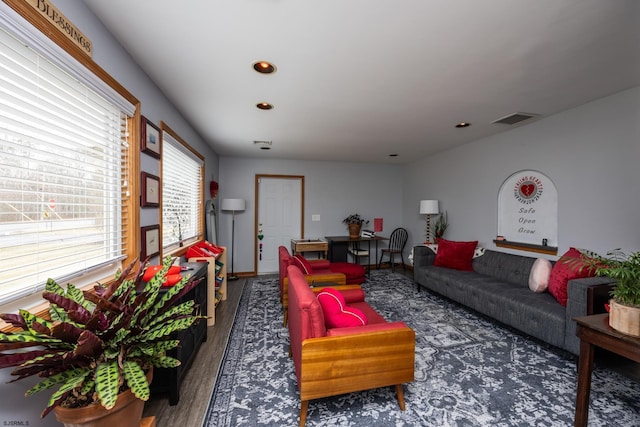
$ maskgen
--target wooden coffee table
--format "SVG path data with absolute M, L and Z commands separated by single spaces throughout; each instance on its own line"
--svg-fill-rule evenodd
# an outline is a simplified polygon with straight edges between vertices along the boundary
M 640 362 L 640 339 L 620 333 L 609 326 L 609 313 L 574 318 L 577 323 L 577 335 L 580 339 L 580 351 L 578 367 L 578 382 L 574 426 L 587 427 L 592 371 L 593 371 L 594 349 L 597 346 L 636 362 Z

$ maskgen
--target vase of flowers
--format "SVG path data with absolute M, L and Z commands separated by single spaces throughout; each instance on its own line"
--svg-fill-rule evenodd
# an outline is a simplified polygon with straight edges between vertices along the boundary
M 361 228 L 363 224 L 368 224 L 370 221 L 366 220 L 358 214 L 352 214 L 345 218 L 342 222 L 346 224 L 348 228 L 349 232 L 349 238 L 358 238 L 360 235 Z

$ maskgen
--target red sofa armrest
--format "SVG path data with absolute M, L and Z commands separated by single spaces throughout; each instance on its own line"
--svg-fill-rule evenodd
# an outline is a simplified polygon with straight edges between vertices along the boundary
M 328 270 L 330 267 L 330 261 L 325 259 L 318 259 L 316 260 L 307 260 L 311 266 L 314 271 L 317 270 Z
M 320 284 L 314 284 L 312 288 L 313 292 L 317 295 L 323 289 L 328 287 L 337 290 L 342 294 L 345 299 L 345 302 L 349 304 L 360 302 L 363 302 L 365 299 L 365 295 L 360 285 L 341 285 L 327 286 Z

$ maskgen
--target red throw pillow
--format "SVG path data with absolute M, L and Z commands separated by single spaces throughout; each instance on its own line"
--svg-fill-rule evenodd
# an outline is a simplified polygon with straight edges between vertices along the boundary
M 310 263 L 303 256 L 299 255 L 294 255 L 293 258 L 294 265 L 298 266 L 305 275 L 310 275 L 313 271 Z
M 441 238 L 438 242 L 438 247 L 434 265 L 444 267 L 465 271 L 473 271 L 472 261 L 478 241 L 458 242 L 446 240 Z
M 146 267 L 145 271 L 143 275 L 143 281 L 148 282 L 162 269 L 163 265 L 151 265 Z M 181 271 L 181 266 L 172 265 L 167 271 L 166 275 L 179 275 Z
M 360 310 L 356 308 L 347 306 L 343 296 L 340 292 L 333 288 L 325 288 L 316 296 L 322 307 L 325 320 L 325 324 L 326 328 L 336 328 L 345 327 L 362 326 L 367 324 L 367 319 L 364 313 Z
M 565 260 L 572 258 L 582 258 L 582 253 L 575 248 L 571 247 L 553 266 L 549 279 L 548 290 L 562 306 L 566 307 L 568 296 L 567 288 L 569 280 L 595 276 L 595 270 L 588 268 L 580 268 L 585 264 L 578 262 L 572 262 L 568 264 Z
M 171 287 L 182 280 L 182 275 L 180 274 L 173 274 L 165 276 L 165 280 L 162 285 L 164 287 Z

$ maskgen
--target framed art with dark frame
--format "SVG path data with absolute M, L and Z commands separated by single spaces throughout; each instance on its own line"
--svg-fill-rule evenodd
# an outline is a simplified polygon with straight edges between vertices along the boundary
M 142 207 L 159 207 L 160 195 L 160 181 L 159 177 L 145 172 L 141 172 L 142 199 L 141 204 Z
M 141 122 L 141 150 L 147 154 L 159 159 L 161 156 L 161 145 L 162 141 L 160 129 L 142 115 Z
M 140 259 L 144 260 L 148 257 L 153 257 L 160 254 L 160 244 L 159 225 L 152 225 L 150 226 L 145 226 L 141 227 L 141 255 Z

